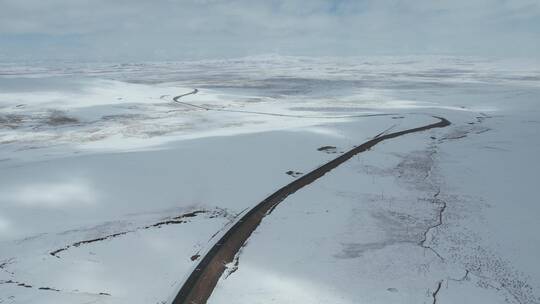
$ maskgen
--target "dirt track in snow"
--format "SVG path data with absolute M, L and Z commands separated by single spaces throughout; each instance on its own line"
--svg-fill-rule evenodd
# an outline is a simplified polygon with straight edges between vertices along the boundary
M 202 105 L 197 105 L 192 103 L 180 101 L 181 98 L 190 95 L 198 94 L 199 90 L 197 89 L 192 90 L 194 91 L 183 94 L 177 96 L 173 98 L 173 101 L 184 106 L 207 111 L 229 112 L 236 113 L 252 114 L 259 115 L 272 116 L 283 117 L 300 118 L 317 119 L 326 118 L 330 119 L 347 118 L 371 117 L 376 116 L 384 116 L 397 115 L 394 113 L 386 113 L 364 114 L 351 115 L 335 116 L 317 116 L 297 115 L 280 113 L 264 112 L 257 111 L 239 110 L 219 108 L 215 108 Z

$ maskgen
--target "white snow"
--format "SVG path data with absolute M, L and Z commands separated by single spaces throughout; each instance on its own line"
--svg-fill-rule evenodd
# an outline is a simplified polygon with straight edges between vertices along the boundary
M 393 132 L 434 122 L 433 114 L 450 119 L 452 126 L 388 140 L 361 154 L 284 200 L 261 224 L 238 255 L 238 269 L 221 278 L 208 303 L 432 303 L 435 296 L 438 303 L 540 303 L 540 269 L 536 260 L 540 253 L 537 189 L 540 147 L 540 67 L 537 62 L 445 57 L 304 58 L 271 56 L 219 61 L 111 65 L 107 64 L 21 67 L 5 64 L 0 71 L 0 303 L 168 303 L 200 258 L 240 214 L 295 178 L 286 171 L 306 173 L 381 132 Z M 171 98 L 197 88 L 200 93 L 183 97 L 180 101 L 222 111 L 208 111 L 174 103 Z M 336 154 L 316 150 L 321 146 L 336 146 Z M 382 113 L 388 116 L 356 117 Z M 194 217 L 177 217 L 199 211 Z

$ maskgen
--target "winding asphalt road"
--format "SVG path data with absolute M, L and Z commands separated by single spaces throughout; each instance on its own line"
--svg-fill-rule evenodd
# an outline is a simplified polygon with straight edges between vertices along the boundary
M 226 264 L 232 262 L 235 256 L 264 218 L 280 203 L 286 198 L 300 189 L 310 184 L 359 153 L 365 152 L 381 142 L 408 134 L 419 132 L 435 128 L 442 128 L 451 125 L 450 121 L 441 117 L 433 116 L 438 122 L 414 128 L 387 134 L 380 134 L 374 138 L 354 148 L 286 185 L 259 203 L 238 220 L 204 256 L 180 289 L 173 301 L 172 304 L 203 304 L 208 300 L 218 281 L 226 269 Z M 186 95 L 175 96 L 175 101 L 180 98 Z M 196 90 L 190 94 L 198 93 Z

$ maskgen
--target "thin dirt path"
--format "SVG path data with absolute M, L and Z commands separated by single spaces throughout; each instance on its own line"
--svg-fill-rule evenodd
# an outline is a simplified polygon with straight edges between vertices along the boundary
M 189 107 L 209 111 L 229 112 L 236 113 L 240 113 L 260 115 L 273 116 L 281 117 L 302 118 L 321 119 L 319 118 L 328 119 L 353 118 L 367 117 L 380 116 L 384 116 L 397 115 L 394 113 L 387 113 L 365 114 L 352 115 L 332 116 L 321 116 L 299 115 L 286 114 L 282 113 L 262 112 L 258 111 L 238 110 L 219 108 L 213 108 L 205 106 L 198 105 L 191 103 L 180 101 L 181 98 L 190 95 L 198 94 L 199 90 L 197 89 L 192 90 L 194 91 L 183 94 L 177 96 L 173 98 L 173 101 L 177 103 Z
M 451 123 L 445 118 L 432 116 L 440 121 L 424 126 L 386 134 L 380 134 L 374 138 L 354 148 L 281 188 L 251 209 L 228 230 L 201 260 L 195 269 L 189 276 L 173 300 L 172 304 L 205 304 L 213 291 L 218 281 L 226 269 L 226 264 L 232 262 L 235 256 L 264 218 L 268 214 L 283 200 L 300 189 L 310 184 L 356 155 L 366 151 L 383 141 L 412 133 L 419 132 L 435 128 L 448 127 Z

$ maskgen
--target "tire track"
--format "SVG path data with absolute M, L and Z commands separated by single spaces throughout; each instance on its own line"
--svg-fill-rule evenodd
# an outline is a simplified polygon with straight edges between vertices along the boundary
M 446 118 L 432 116 L 440 121 L 423 126 L 378 136 L 352 149 L 288 184 L 275 192 L 251 209 L 230 228 L 205 255 L 186 280 L 171 304 L 205 304 L 226 268 L 225 265 L 233 261 L 235 256 L 261 222 L 263 218 L 281 202 L 290 195 L 313 182 L 359 153 L 367 151 L 382 141 L 413 133 L 431 129 L 447 127 L 451 124 Z
M 195 89 L 191 92 L 179 95 L 173 98 L 173 101 L 182 105 L 207 111 L 216 111 L 225 112 L 240 113 L 260 115 L 295 118 L 328 119 L 353 118 L 383 116 L 398 115 L 395 113 L 389 113 L 367 114 L 352 115 L 334 116 L 315 116 L 297 115 L 277 113 L 267 112 L 254 111 L 240 110 L 236 110 L 217 108 L 213 108 L 197 105 L 191 103 L 185 102 L 180 101 L 181 98 L 189 95 L 193 95 L 199 93 L 198 89 Z

